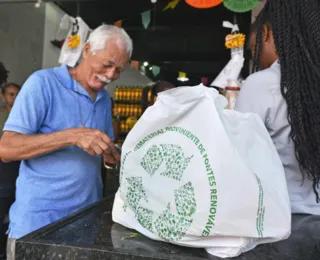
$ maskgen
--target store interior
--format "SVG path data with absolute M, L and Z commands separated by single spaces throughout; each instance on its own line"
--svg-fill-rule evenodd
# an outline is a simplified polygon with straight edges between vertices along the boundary
M 320 210 L 319 206 L 320 154 L 318 83 L 320 79 L 318 47 L 320 2 L 315 0 L 0 0 L 0 260 L 76 259 L 185 260 L 239 259 L 244 260 L 320 260 Z
M 63 45 L 68 39 L 73 24 L 69 25 L 64 24 L 64 19 L 74 19 L 78 17 L 92 30 L 102 24 L 112 24 L 123 28 L 132 39 L 134 46 L 132 56 L 118 80 L 111 83 L 106 88 L 113 100 L 113 108 L 112 112 L 114 127 L 118 132 L 115 142 L 121 146 L 129 133 L 143 113 L 142 102 L 143 90 L 160 81 L 167 81 L 178 87 L 186 86 L 190 87 L 202 84 L 208 87 L 221 87 L 214 84 L 215 80 L 225 69 L 231 58 L 231 51 L 226 46 L 226 36 L 231 34 L 240 33 L 245 36 L 249 35 L 251 24 L 257 14 L 263 5 L 263 1 L 255 1 L 245 10 L 232 11 L 219 1 L 199 1 L 199 3 L 210 2 L 211 6 L 205 8 L 193 6 L 187 1 L 181 0 L 117 0 L 113 1 L 99 0 L 0 0 L 0 37 L 1 61 L 9 72 L 8 82 L 15 82 L 21 86 L 32 73 L 39 70 L 61 66 L 60 59 Z M 119 184 L 119 169 L 107 171 L 102 164 L 102 177 L 105 185 L 104 190 L 105 197 L 112 191 L 116 191 Z M 245 59 L 234 79 L 244 79 L 250 74 L 250 52 L 247 48 L 247 39 L 241 46 L 242 55 Z M 151 105 L 151 92 L 148 92 L 148 101 Z M 1 247 L 5 244 L 5 239 L 1 238 Z M 7 216 L 5 225 L 9 225 Z M 236 24 L 238 29 L 233 29 Z M 223 24 L 228 22 L 229 26 Z

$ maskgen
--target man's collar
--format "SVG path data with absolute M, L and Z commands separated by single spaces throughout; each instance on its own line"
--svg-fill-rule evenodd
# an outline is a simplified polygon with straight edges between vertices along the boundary
M 57 78 L 63 86 L 72 90 L 80 94 L 89 97 L 91 100 L 91 97 L 87 91 L 75 80 L 74 80 L 69 72 L 67 65 L 62 65 L 59 67 L 54 68 L 54 71 Z M 98 94 L 96 100 L 97 101 L 103 97 L 104 97 L 105 93 L 105 91 L 101 90 Z

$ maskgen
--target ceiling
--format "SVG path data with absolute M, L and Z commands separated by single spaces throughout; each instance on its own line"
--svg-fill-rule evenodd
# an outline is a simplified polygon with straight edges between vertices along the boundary
M 80 15 L 83 19 L 92 29 L 104 23 L 113 23 L 119 20 L 123 20 L 123 27 L 133 39 L 134 49 L 132 60 L 147 61 L 153 65 L 157 65 L 161 67 L 161 72 L 156 78 L 152 75 L 151 71 L 147 70 L 147 75 L 155 80 L 167 80 L 172 82 L 178 84 L 176 80 L 178 71 L 186 72 L 190 80 L 188 84 L 192 85 L 199 83 L 202 76 L 209 77 L 209 80 L 213 80 L 229 60 L 230 52 L 224 48 L 224 38 L 231 30 L 222 27 L 222 21 L 228 21 L 233 22 L 235 18 L 239 25 L 241 32 L 248 34 L 251 20 L 251 13 L 235 14 L 226 9 L 223 5 L 208 9 L 196 9 L 186 4 L 183 0 L 172 10 L 163 11 L 169 0 L 157 0 L 157 4 L 152 4 L 150 0 L 97 0 L 63 1 L 55 1 L 64 11 L 73 16 Z M 152 9 L 151 18 L 151 22 L 147 31 L 143 28 L 141 20 L 141 12 Z M 247 74 L 249 66 L 245 66 L 243 73 Z

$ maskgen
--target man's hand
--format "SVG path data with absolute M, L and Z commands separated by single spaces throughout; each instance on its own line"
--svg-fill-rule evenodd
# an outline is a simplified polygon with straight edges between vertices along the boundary
M 120 156 L 118 152 L 117 152 L 113 143 L 111 139 L 103 132 L 99 130 L 93 129 L 88 129 L 84 128 L 81 132 L 77 134 L 77 138 L 75 144 L 77 146 L 88 153 L 93 156 L 96 155 L 102 155 L 104 159 L 104 161 L 108 163 L 109 164 L 117 164 L 120 160 Z
M 101 131 L 95 129 L 83 128 L 72 128 L 48 134 L 26 135 L 10 131 L 5 131 L 1 139 L 0 146 L 0 159 L 6 162 L 20 160 L 26 160 L 37 157 L 68 147 L 75 145 L 92 155 L 101 155 L 112 164 L 117 164 L 121 158 L 116 150 L 113 143 L 107 135 Z
M 111 154 L 103 154 L 103 159 L 105 163 L 105 164 L 113 166 L 117 165 L 120 161 L 120 157 L 118 153 L 116 154 L 118 154 L 117 157 L 115 155 Z

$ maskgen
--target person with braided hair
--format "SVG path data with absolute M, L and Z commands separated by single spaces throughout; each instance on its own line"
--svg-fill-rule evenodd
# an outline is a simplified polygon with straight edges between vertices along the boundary
M 260 116 L 271 136 L 284 166 L 291 203 L 292 213 L 303 213 L 320 215 L 319 192 L 320 170 L 320 43 L 320 2 L 316 0 L 268 0 L 253 26 L 250 43 L 253 56 L 253 74 L 247 78 L 241 90 L 237 100 L 236 109 L 241 112 L 254 112 Z

